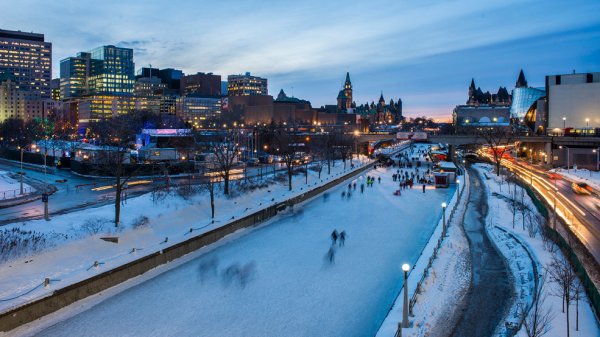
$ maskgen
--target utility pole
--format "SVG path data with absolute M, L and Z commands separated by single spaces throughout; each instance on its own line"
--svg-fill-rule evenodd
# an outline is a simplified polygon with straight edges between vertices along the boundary
M 23 187 L 23 178 L 24 174 L 23 167 L 23 160 L 24 148 L 22 147 L 20 148 L 21 162 L 20 179 L 20 194 L 22 195 L 24 194 Z
M 46 153 L 44 153 L 44 191 L 42 195 L 42 200 L 44 204 L 44 218 L 47 222 L 48 221 L 50 220 L 49 216 L 48 207 L 48 196 L 49 198 L 47 186 L 46 166 L 47 162 Z

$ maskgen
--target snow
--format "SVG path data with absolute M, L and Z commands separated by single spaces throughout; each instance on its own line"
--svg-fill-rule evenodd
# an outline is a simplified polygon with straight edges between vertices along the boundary
M 17 180 L 10 177 L 8 172 L 4 171 L 0 171 L 0 200 L 12 199 L 22 196 L 18 193 L 20 193 L 20 181 Z M 24 183 L 23 184 L 24 193 L 32 193 L 32 188 L 28 184 Z
M 535 288 L 532 267 L 536 265 L 538 274 L 543 274 L 543 269 L 547 267 L 552 259 L 552 253 L 548 248 L 552 245 L 545 245 L 539 233 L 532 237 L 526 221 L 524 227 L 521 211 L 516 212 L 515 224 L 513 227 L 512 212 L 509 206 L 511 202 L 511 194 L 507 183 L 493 173 L 495 167 L 485 164 L 477 164 L 476 169 L 483 175 L 485 171 L 489 180 L 483 179 L 486 184 L 489 210 L 487 219 L 488 227 L 486 228 L 491 234 L 501 252 L 507 259 L 511 270 L 513 274 L 518 296 L 521 302 L 530 304 L 532 300 L 532 293 Z M 545 304 L 553 312 L 552 329 L 544 336 L 565 336 L 567 327 L 566 322 L 566 314 L 562 313 L 562 301 L 560 297 L 554 296 L 556 286 L 547 280 L 543 291 L 547 296 Z M 584 299 L 579 302 L 579 331 L 575 331 L 574 304 L 571 310 L 570 331 L 573 336 L 600 336 L 600 328 L 589 304 Z M 518 311 L 519 302 L 515 300 L 506 321 L 514 322 L 518 321 L 515 316 Z M 534 214 L 538 212 L 526 192 L 524 198 L 524 203 Z M 521 329 L 517 336 L 526 336 L 525 330 Z M 497 331 L 498 335 L 502 335 L 503 326 L 499 326 Z M 517 186 L 515 195 L 520 196 L 521 188 Z M 558 255 L 563 256 L 555 246 Z M 516 186 L 511 185 L 511 191 Z
M 413 315 L 409 317 L 410 327 L 402 330 L 402 336 L 437 336 L 446 334 L 448 330 L 442 329 L 449 326 L 451 329 L 454 323 L 451 321 L 457 299 L 457 295 L 466 293 L 470 283 L 471 276 L 469 262 L 469 243 L 461 228 L 468 199 L 469 191 L 469 177 L 465 174 L 460 188 L 464 189 L 461 199 L 457 202 L 458 192 L 454 195 L 447 209 L 447 216 L 456 204 L 455 216 L 448 220 L 448 233 L 442 242 L 441 246 L 427 274 L 425 274 L 426 267 L 442 232 L 442 221 L 438 223 L 436 230 L 409 275 L 408 281 L 409 299 L 414 297 L 418 282 L 423 280 L 412 311 Z M 403 316 L 403 297 L 399 296 L 378 332 L 376 337 L 393 337 Z
M 55 314 L 11 332 L 12 335 L 67 336 L 77 335 L 212 336 L 223 335 L 246 336 L 325 336 L 374 335 L 401 289 L 403 276 L 399 266 L 403 263 L 415 264 L 436 229 L 441 217 L 441 202 L 449 202 L 454 189 L 429 189 L 423 194 L 421 188 L 403 191 L 402 196 L 392 195 L 397 186 L 390 176 L 397 170 L 379 167 L 354 178 L 357 185 L 350 198 L 342 198 L 341 193 L 348 190 L 347 184 L 341 184 L 329 191 L 328 196 L 318 196 L 295 207 L 293 212 L 277 216 L 258 228 L 241 230 L 212 245 L 101 294 L 95 295 Z M 182 237 L 190 225 L 190 220 L 204 217 L 197 214 L 207 214 L 206 208 L 171 201 L 161 218 L 151 214 L 159 207 L 149 207 L 152 227 L 123 238 L 127 248 L 132 247 L 140 235 L 158 241 L 166 229 L 161 229 L 161 235 L 148 236 L 163 224 L 160 219 L 169 219 L 164 227 L 172 228 L 173 238 Z M 244 287 L 236 278 L 230 284 L 222 279 L 224 269 L 235 264 L 254 267 Z M 348 232 L 345 247 L 338 247 L 334 264 L 330 264 L 323 259 L 331 244 L 330 235 L 333 229 Z M 217 261 L 218 277 L 209 272 L 204 280 L 200 277 L 199 266 L 209 266 L 211 261 Z M 240 197 L 230 211 L 241 210 L 245 202 L 262 200 L 253 195 Z M 382 178 L 362 194 L 359 190 L 367 175 Z M 89 267 L 92 256 L 81 258 L 86 252 L 72 249 L 80 255 L 72 258 L 81 261 L 79 268 Z M 117 252 L 119 245 L 96 242 Z M 99 270 L 110 268 L 114 261 L 105 259 L 106 263 Z M 150 253 L 156 248 L 151 246 L 143 251 Z M 226 207 L 221 200 L 216 210 Z M 148 204 L 140 198 L 141 206 Z M 88 274 L 98 272 L 93 268 Z
M 63 287 L 90 277 L 102 272 L 165 248 L 163 242 L 167 236 L 169 245 L 188 240 L 190 228 L 194 228 L 192 235 L 198 235 L 233 221 L 232 217 L 237 218 L 306 192 L 308 188 L 320 186 L 351 171 L 349 162 L 345 171 L 342 163 L 338 162 L 331 170 L 331 175 L 327 175 L 327 168 L 324 169 L 319 180 L 316 172 L 309 170 L 308 186 L 303 174 L 294 177 L 294 191 L 288 191 L 287 178 L 284 183 L 274 183 L 268 187 L 233 198 L 227 198 L 217 192 L 215 223 L 210 222 L 210 201 L 207 191 L 188 200 L 173 196 L 160 200 L 154 200 L 150 193 L 125 200 L 121 208 L 121 225 L 117 230 L 110 221 L 114 218 L 114 204 L 93 208 L 52 217 L 51 221 L 35 220 L 3 226 L 2 230 L 9 231 L 15 227 L 23 231 L 33 231 L 42 235 L 49 241 L 47 250 L 33 254 L 27 254 L 16 259 L 0 264 L 0 311 L 4 311 L 52 293 L 58 287 Z M 107 221 L 102 232 L 91 236 L 82 226 L 89 219 L 99 219 Z M 37 289 L 13 300 L 6 299 L 26 293 L 43 282 L 44 278 L 60 280 L 50 287 Z M 134 229 L 133 222 L 142 215 L 150 219 L 150 226 L 146 228 Z M 120 237 L 118 245 L 98 239 L 108 235 Z M 89 268 L 96 260 L 105 264 L 99 268 Z M 134 247 L 142 250 L 131 253 Z M 244 182 L 237 181 L 231 184 L 237 185 Z M 366 158 L 361 159 L 367 164 Z
M 572 169 L 568 170 L 559 168 L 551 170 L 552 171 L 558 173 L 568 179 L 572 181 L 578 182 L 582 182 L 586 183 L 591 187 L 597 191 L 600 191 L 600 171 L 590 171 L 586 169 Z

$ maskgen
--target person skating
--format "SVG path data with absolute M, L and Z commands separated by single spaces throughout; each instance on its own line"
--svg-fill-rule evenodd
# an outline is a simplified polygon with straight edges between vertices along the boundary
M 345 245 L 345 240 L 347 235 L 344 229 L 340 234 L 339 237 L 339 246 L 342 247 Z
M 328 259 L 330 264 L 334 264 L 335 262 L 335 245 L 332 245 L 329 249 L 326 255 L 327 259 Z
M 425 193 L 426 186 L 427 185 L 423 184 L 422 189 L 423 193 Z
M 339 235 L 336 229 L 335 228 L 331 234 L 332 245 L 335 245 L 337 241 Z

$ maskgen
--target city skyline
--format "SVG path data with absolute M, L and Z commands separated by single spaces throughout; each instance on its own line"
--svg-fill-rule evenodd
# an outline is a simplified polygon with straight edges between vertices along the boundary
M 6 12 L 3 29 L 40 32 L 53 44 L 53 77 L 58 77 L 59 61 L 82 50 L 90 50 L 103 44 L 133 48 L 136 69 L 146 66 L 181 68 L 185 73 L 212 72 L 224 76 L 249 72 L 269 79 L 269 92 L 273 95 L 282 88 L 290 95 L 310 100 L 314 107 L 334 103 L 348 70 L 351 74 L 354 87 L 354 100 L 359 104 L 377 100 L 382 90 L 386 100 L 402 98 L 406 116 L 449 117 L 455 105 L 464 103 L 471 78 L 484 90 L 496 91 L 499 86 L 513 87 L 520 69 L 523 68 L 531 86 L 543 86 L 545 74 L 597 71 L 600 66 L 600 19 L 595 15 L 600 9 L 598 2 L 582 0 L 569 3 L 530 1 L 498 1 L 482 3 L 468 0 L 439 3 L 433 2 L 415 4 L 378 1 L 367 4 L 306 2 L 292 5 L 273 2 L 246 2 L 230 5 L 180 1 L 165 12 L 163 3 L 118 2 L 110 1 L 96 7 L 80 3 L 47 3 L 33 0 L 2 5 Z

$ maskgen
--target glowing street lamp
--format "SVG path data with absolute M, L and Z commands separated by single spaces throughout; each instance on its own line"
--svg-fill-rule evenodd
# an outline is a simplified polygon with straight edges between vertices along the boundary
M 402 328 L 407 328 L 409 327 L 408 314 L 409 309 L 408 298 L 408 273 L 410 269 L 410 265 L 406 263 L 402 265 L 402 269 L 404 272 L 404 293 L 403 314 Z
M 585 119 L 586 123 L 586 127 L 589 127 L 589 123 L 590 119 L 588 118 Z
M 445 237 L 446 231 L 446 209 L 447 205 L 445 202 L 441 204 L 443 211 L 443 234 Z
M 563 129 L 566 129 L 566 117 L 564 117 L 562 118 L 563 122 Z

